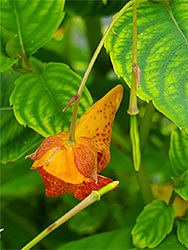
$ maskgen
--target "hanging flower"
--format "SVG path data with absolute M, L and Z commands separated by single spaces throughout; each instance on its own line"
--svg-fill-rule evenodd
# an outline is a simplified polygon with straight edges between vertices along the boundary
M 110 153 L 109 149 L 111 140 L 112 127 L 115 115 L 121 101 L 123 93 L 123 89 L 121 85 L 118 85 L 97 102 L 87 111 L 83 115 L 76 126 L 75 135 L 76 142 L 73 144 L 68 143 L 69 132 L 63 132 L 45 139 L 34 153 L 26 157 L 35 161 L 31 168 L 32 170 L 37 168 L 46 186 L 46 196 L 51 197 L 55 197 L 67 193 L 67 191 L 72 194 L 78 199 L 82 200 L 91 193 L 92 190 L 98 190 L 112 181 L 111 179 L 98 175 L 99 172 L 107 166 L 110 160 Z

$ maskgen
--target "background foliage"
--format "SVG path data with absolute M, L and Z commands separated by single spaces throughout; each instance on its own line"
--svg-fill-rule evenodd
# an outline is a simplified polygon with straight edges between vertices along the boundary
M 131 160 L 131 146 L 129 136 L 129 117 L 127 113 L 129 97 L 129 88 L 131 75 L 132 27 L 131 10 L 125 13 L 119 20 L 106 40 L 105 47 L 109 54 L 102 50 L 95 64 L 83 94 L 79 108 L 79 117 L 97 100 L 120 82 L 124 88 L 124 96 L 113 127 L 111 151 L 111 162 L 102 174 L 120 182 L 119 188 L 103 197 L 101 201 L 84 210 L 58 229 L 37 245 L 37 249 L 132 249 L 136 247 L 154 247 L 158 249 L 185 249 L 188 245 L 186 234 L 187 226 L 185 213 L 188 197 L 187 189 L 188 137 L 188 102 L 188 44 L 187 40 L 188 0 L 172 0 L 167 8 L 168 1 L 152 1 L 140 4 L 138 10 L 138 63 L 142 71 L 141 87 L 138 91 L 139 98 L 139 126 L 143 126 L 148 105 L 144 100 L 152 100 L 156 109 L 153 109 L 150 133 L 142 158 L 155 198 L 168 202 L 173 189 L 178 194 L 172 207 L 161 201 L 154 201 L 145 207 Z M 1 75 L 0 107 L 1 117 L 0 129 L 1 175 L 1 227 L 5 229 L 2 233 L 1 249 L 18 249 L 78 202 L 74 197 L 69 194 L 55 198 L 46 198 L 43 181 L 36 171 L 29 170 L 33 161 L 23 158 L 34 151 L 45 137 L 69 129 L 72 106 L 64 113 L 61 112 L 70 98 L 76 94 L 79 84 L 91 57 L 105 29 L 115 15 L 127 1 L 74 1 L 69 0 L 35 1 L 1 0 L 1 57 L 0 61 Z M 156 214 L 160 214 L 160 223 L 150 224 Z M 154 243 L 151 237 L 156 235 L 159 231 Z M 151 220 L 148 219 L 148 212 L 151 216 Z

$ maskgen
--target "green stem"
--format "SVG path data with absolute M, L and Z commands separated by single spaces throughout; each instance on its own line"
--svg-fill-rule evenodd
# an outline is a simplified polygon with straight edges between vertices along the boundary
M 133 40 L 132 57 L 132 74 L 131 89 L 130 94 L 129 107 L 127 112 L 131 115 L 135 115 L 139 113 L 139 111 L 137 105 L 137 98 L 136 94 L 137 84 L 137 76 L 135 70 L 134 72 L 134 68 L 137 64 L 137 3 L 135 0 L 133 3 Z
M 146 204 L 150 203 L 153 199 L 153 194 L 151 189 L 149 180 L 146 174 L 145 168 L 144 167 L 143 162 L 141 162 L 140 168 L 138 172 L 136 172 L 136 176 L 140 187 L 140 191 L 141 191 L 144 202 Z
M 129 1 L 119 12 L 114 18 L 108 27 L 103 36 L 96 49 L 84 75 L 77 94 L 78 95 L 78 99 L 76 101 L 74 105 L 74 110 L 72 115 L 72 119 L 71 121 L 69 137 L 68 141 L 71 145 L 71 143 L 75 143 L 75 129 L 77 117 L 78 109 L 80 98 L 81 95 L 86 82 L 88 78 L 92 68 L 103 46 L 106 38 L 112 29 L 115 23 L 127 9 L 131 6 L 133 1 Z M 141 2 L 140 0 L 139 2 Z
M 155 110 L 154 106 L 153 105 L 151 101 L 146 107 L 145 113 L 143 119 L 141 120 L 140 131 L 140 144 L 141 152 L 143 155 L 145 147 L 146 143 L 149 133 L 151 127 L 153 114 Z M 137 178 L 140 188 L 143 198 L 143 199 L 146 204 L 150 203 L 153 199 L 153 195 L 150 184 L 143 162 L 141 162 L 140 168 L 139 172 L 136 173 Z
M 155 110 L 155 108 L 152 103 L 153 102 L 149 102 L 149 104 L 146 104 L 146 107 L 144 116 L 141 122 L 140 129 L 140 145 L 142 154 L 143 154 L 145 147 L 146 143 L 150 130 L 152 122 L 153 115 Z
M 130 136 L 132 144 L 132 149 L 133 161 L 134 169 L 137 171 L 139 171 L 141 162 L 141 158 L 140 143 L 140 139 L 138 130 L 137 117 L 136 115 L 130 117 Z
M 20 249 L 23 250 L 29 250 L 49 234 L 57 228 L 64 223 L 69 219 L 78 213 L 82 210 L 90 205 L 96 201 L 99 201 L 101 196 L 114 189 L 119 183 L 118 181 L 114 181 L 97 191 L 92 191 L 90 195 L 89 195 L 82 201 L 72 209 L 49 226 L 39 234 L 32 240 L 22 248 Z
M 178 194 L 174 191 L 176 190 L 173 190 L 171 196 L 169 200 L 168 205 L 173 205 L 175 199 L 177 195 Z
M 140 129 L 140 143 L 141 153 L 143 154 L 145 147 L 146 143 L 149 133 L 151 127 L 153 114 L 155 110 L 155 109 L 152 103 L 150 102 L 146 107 L 145 113 L 143 118 L 141 122 Z M 153 196 L 150 184 L 143 162 L 141 162 L 140 168 L 139 172 L 136 173 L 136 175 L 140 188 L 143 198 L 143 199 L 146 204 L 150 203 L 153 199 Z

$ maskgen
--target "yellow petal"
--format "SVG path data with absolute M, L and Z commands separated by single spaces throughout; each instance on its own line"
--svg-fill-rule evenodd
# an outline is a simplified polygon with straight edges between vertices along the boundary
M 67 183 L 75 184 L 79 184 L 83 182 L 84 181 L 90 181 L 90 179 L 82 175 L 78 170 L 75 164 L 74 158 L 74 154 L 71 146 L 67 146 L 64 150 L 61 150 L 54 155 L 48 162 L 47 164 L 43 165 L 45 171 L 54 176 Z
M 88 137 L 94 140 L 95 143 L 98 148 L 102 148 L 100 147 L 101 145 L 103 149 L 103 142 L 108 148 L 110 144 L 112 128 L 113 123 L 117 109 L 118 109 L 122 99 L 123 93 L 123 87 L 120 85 L 118 85 L 115 87 L 110 91 L 101 99 L 97 102 L 87 111 L 84 114 L 80 119 L 76 127 L 76 138 L 79 137 L 84 137 L 82 136 Z

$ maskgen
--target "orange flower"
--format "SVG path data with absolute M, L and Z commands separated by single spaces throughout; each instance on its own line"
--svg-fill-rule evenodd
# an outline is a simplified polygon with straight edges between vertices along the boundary
M 83 115 L 76 126 L 75 134 L 76 142 L 70 146 L 67 141 L 69 136 L 69 132 L 62 132 L 56 135 L 46 138 L 35 152 L 27 157 L 35 161 L 31 168 L 32 169 L 38 168 L 40 176 L 41 175 L 46 186 L 46 196 L 50 197 L 65 194 L 68 192 L 72 194 L 78 199 L 82 200 L 91 193 L 92 190 L 98 190 L 112 181 L 111 179 L 98 175 L 101 170 L 107 166 L 110 160 L 110 153 L 109 149 L 110 145 L 113 121 L 114 121 L 115 114 L 120 104 L 123 93 L 123 89 L 121 85 L 118 85 L 97 102 L 87 111 Z

